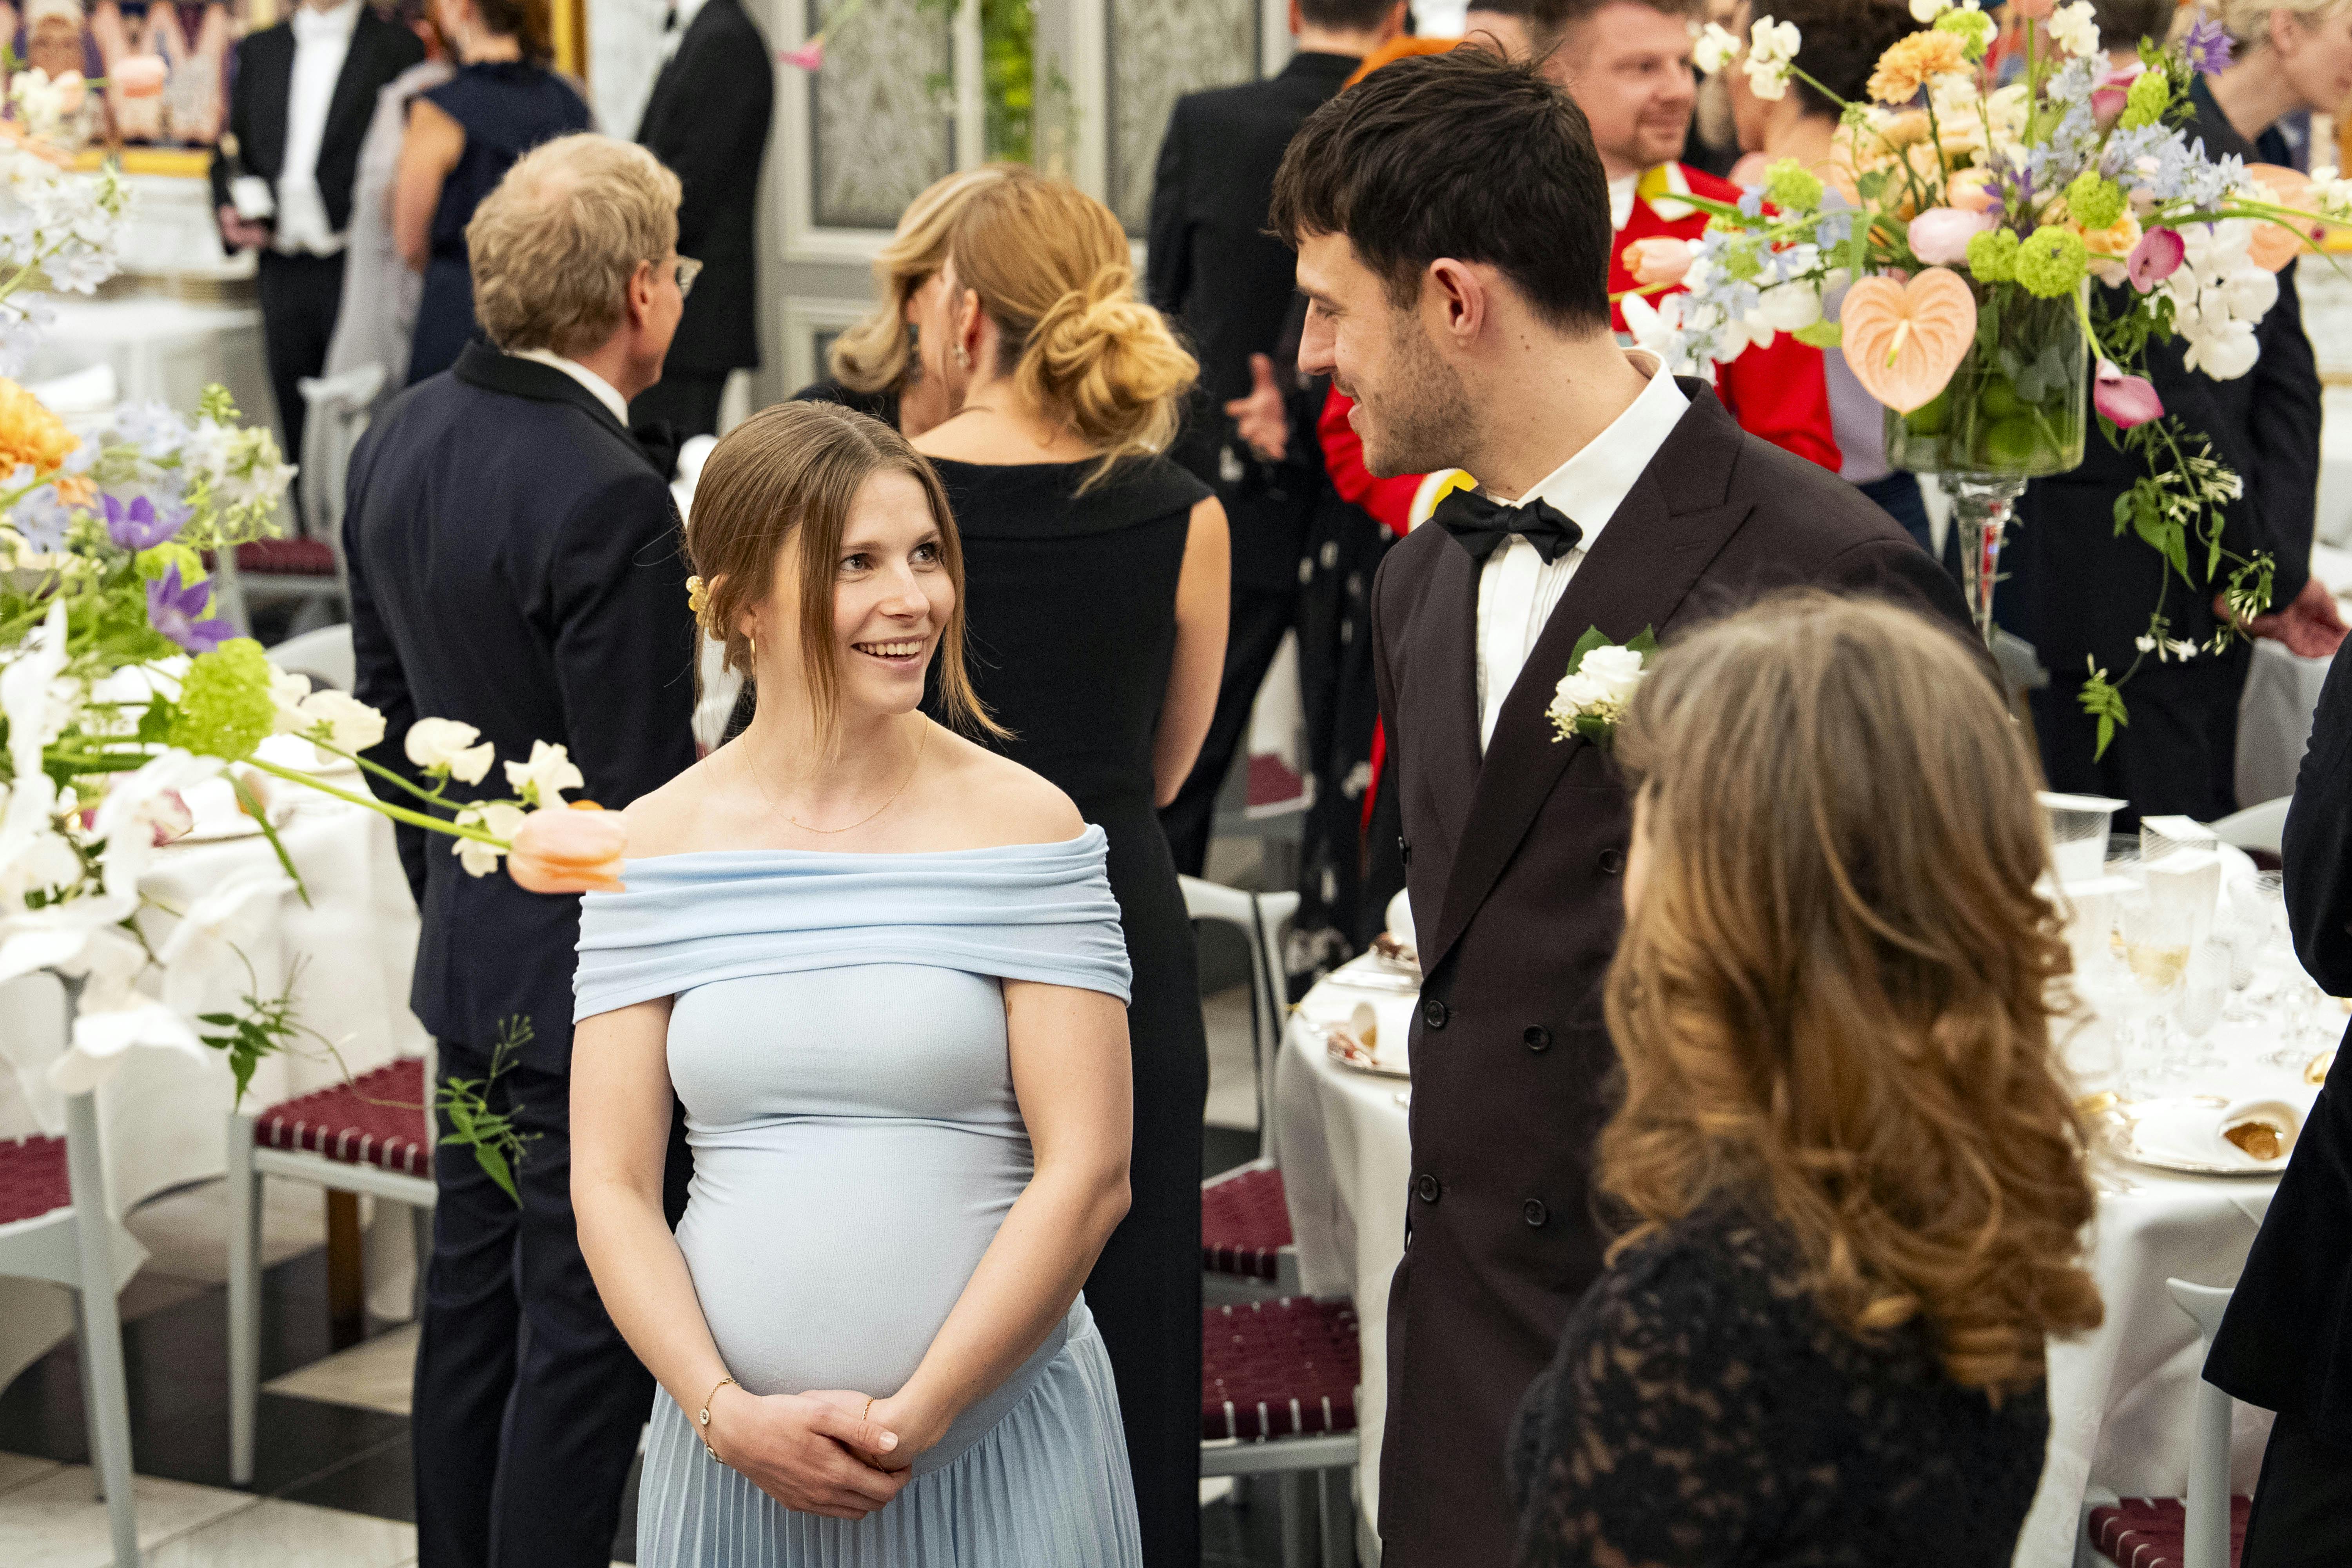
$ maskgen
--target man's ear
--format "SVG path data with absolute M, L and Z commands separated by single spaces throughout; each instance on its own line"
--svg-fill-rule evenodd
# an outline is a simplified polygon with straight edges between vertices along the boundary
M 1487 274 L 1491 270 L 1449 258 L 1440 258 L 1430 263 L 1424 274 L 1424 309 L 1433 312 L 1432 325 L 1463 346 L 1476 338 L 1486 327 L 1494 303 Z
M 626 290 L 626 300 L 629 317 L 633 324 L 641 323 L 651 315 L 654 292 L 657 285 L 656 262 L 641 260 L 637 264 L 629 279 Z

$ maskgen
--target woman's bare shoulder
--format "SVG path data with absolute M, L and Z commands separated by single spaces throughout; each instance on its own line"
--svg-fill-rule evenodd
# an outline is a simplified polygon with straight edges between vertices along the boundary
M 1086 831 L 1086 820 L 1068 795 L 1040 774 L 940 726 L 929 742 L 938 752 L 941 764 L 933 780 L 934 799 L 950 802 L 974 847 L 1068 841 Z
M 632 859 L 689 852 L 728 840 L 732 819 L 740 815 L 740 781 L 720 761 L 721 752 L 713 752 L 658 788 L 637 799 L 622 813 L 627 834 L 627 855 Z

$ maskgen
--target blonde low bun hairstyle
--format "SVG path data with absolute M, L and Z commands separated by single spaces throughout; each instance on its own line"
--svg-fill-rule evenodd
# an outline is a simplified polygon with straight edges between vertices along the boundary
M 996 369 L 1012 376 L 1020 394 L 1061 420 L 1106 458 L 1090 484 L 1120 458 L 1161 451 L 1176 434 L 1184 397 L 1198 379 L 1199 367 L 1158 311 L 1137 298 L 1126 236 L 1108 208 L 1067 183 L 1012 165 L 999 181 L 971 194 L 957 220 L 948 249 L 955 284 L 973 292 L 1000 332 L 1003 360 Z

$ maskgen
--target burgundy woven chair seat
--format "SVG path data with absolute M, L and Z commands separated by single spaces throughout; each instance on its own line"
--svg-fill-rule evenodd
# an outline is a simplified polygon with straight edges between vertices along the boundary
M 1279 1169 L 1251 1170 L 1202 1189 L 1202 1268 L 1209 1272 L 1272 1280 L 1278 1278 L 1278 1253 L 1294 1239 Z
M 372 1164 L 398 1173 L 429 1176 L 432 1171 L 424 1102 L 425 1087 L 422 1058 L 403 1058 L 341 1085 L 291 1100 L 255 1115 L 255 1136 L 257 1146 L 308 1151 L 341 1163 Z
M 0 1142 L 0 1224 L 9 1224 L 47 1215 L 71 1204 L 66 1141 L 62 1138 L 35 1136 L 20 1142 Z
M 1357 1426 L 1356 1388 L 1360 1377 L 1360 1351 L 1356 1316 L 1350 1305 L 1286 1297 L 1277 1300 L 1211 1308 L 1203 1312 L 1202 1437 L 1255 1439 L 1353 1431 Z
M 2120 1568 L 2183 1568 L 2186 1517 L 2184 1504 L 2179 1499 L 2124 1499 L 2116 1505 L 2094 1508 L 2089 1521 L 2094 1548 Z M 2231 1497 L 2230 1562 L 2235 1568 L 2242 1550 L 2251 1503 L 2247 1496 Z
M 333 548 L 325 541 L 297 537 L 257 540 L 237 545 L 236 561 L 240 572 L 276 575 L 311 575 L 331 577 L 337 573 Z

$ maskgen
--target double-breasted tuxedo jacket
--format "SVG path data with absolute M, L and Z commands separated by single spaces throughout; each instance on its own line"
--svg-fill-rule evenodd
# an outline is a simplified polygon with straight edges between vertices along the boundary
M 1499 1568 L 1509 1561 L 1514 1521 L 1503 1472 L 1507 1431 L 1524 1389 L 1550 1359 L 1567 1313 L 1601 1270 L 1606 1238 L 1595 1218 L 1588 1174 L 1615 1058 L 1601 1018 L 1601 983 L 1619 935 L 1631 805 L 1606 751 L 1582 741 L 1556 742 L 1545 713 L 1577 639 L 1592 626 L 1620 643 L 1650 627 L 1665 639 L 1780 588 L 1808 584 L 1894 597 L 1969 635 L 1959 591 L 1885 514 L 1826 470 L 1743 432 L 1702 383 L 1683 381 L 1691 404 L 1580 564 L 1506 701 L 1482 760 L 1475 647 L 1479 567 L 1442 528 L 1419 528 L 1390 552 L 1376 580 L 1372 615 L 1379 696 L 1398 775 L 1409 892 L 1425 978 L 1411 1041 L 1412 1166 L 1406 1255 L 1394 1279 L 1388 1319 L 1389 1403 L 1381 1469 L 1381 1527 L 1388 1568 Z

